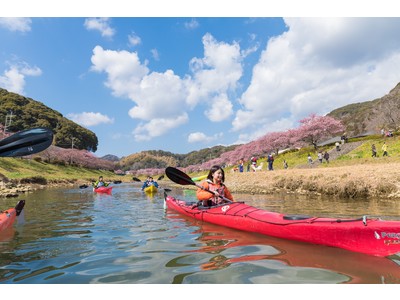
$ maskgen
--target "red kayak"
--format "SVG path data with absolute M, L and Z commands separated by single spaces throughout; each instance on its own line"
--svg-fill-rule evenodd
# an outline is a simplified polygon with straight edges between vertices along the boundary
M 25 204 L 25 200 L 20 200 L 15 207 L 10 208 L 4 211 L 0 211 L 0 232 L 6 229 L 11 227 L 15 221 L 16 217 L 20 214 L 23 209 Z
M 105 193 L 110 194 L 112 191 L 112 186 L 100 186 L 102 187 L 94 188 L 93 190 L 94 192 L 99 193 Z
M 207 207 L 200 206 L 198 207 L 192 203 L 188 203 L 170 196 L 166 196 L 165 201 L 166 207 L 188 216 L 202 221 L 249 232 L 255 232 L 270 236 L 286 239 L 334 247 L 381 257 L 392 255 L 400 252 L 400 221 L 387 221 L 364 217 L 357 219 L 345 219 L 314 217 L 299 215 L 286 215 L 259 209 L 241 202 L 234 202 L 217 206 Z

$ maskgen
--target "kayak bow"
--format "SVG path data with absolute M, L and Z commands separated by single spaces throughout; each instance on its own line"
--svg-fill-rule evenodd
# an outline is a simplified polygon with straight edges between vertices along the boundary
M 15 221 L 16 217 L 19 216 L 24 207 L 25 203 L 25 200 L 20 200 L 17 204 L 16 206 L 0 212 L 0 232 L 6 229 L 11 227 Z

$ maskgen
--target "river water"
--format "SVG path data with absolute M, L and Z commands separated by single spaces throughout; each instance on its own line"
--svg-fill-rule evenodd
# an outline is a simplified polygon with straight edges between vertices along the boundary
M 114 185 L 112 195 L 93 193 L 91 189 L 46 189 L 27 194 L 17 198 L 0 200 L 2 210 L 16 204 L 19 199 L 26 199 L 25 209 L 12 229 L 0 234 L 0 284 L 109 284 L 181 284 L 229 283 L 242 284 L 284 284 L 400 283 L 400 257 L 396 255 L 386 258 L 380 258 L 329 247 L 293 242 L 225 228 L 192 220 L 163 208 L 163 191 L 150 196 L 140 190 L 140 183 Z M 285 213 L 298 213 L 311 215 L 344 217 L 377 216 L 388 219 L 399 219 L 400 205 L 398 201 L 381 200 L 355 201 L 286 196 L 235 195 L 235 199 L 262 208 Z M 173 189 L 169 194 L 190 200 L 195 198 L 194 192 L 189 190 Z

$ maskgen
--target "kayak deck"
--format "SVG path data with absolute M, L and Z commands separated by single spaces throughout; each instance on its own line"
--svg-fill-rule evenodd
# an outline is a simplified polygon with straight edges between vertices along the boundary
M 207 222 L 240 230 L 259 233 L 270 236 L 286 239 L 341 248 L 348 250 L 376 256 L 386 256 L 395 254 L 400 252 L 400 221 L 385 221 L 378 219 L 372 219 L 365 216 L 357 219 L 346 219 L 326 218 L 297 215 L 286 215 L 259 209 L 241 202 L 234 202 L 209 208 L 205 207 L 199 207 L 174 198 L 170 196 L 166 196 L 165 203 L 167 207 L 178 212 L 196 219 Z

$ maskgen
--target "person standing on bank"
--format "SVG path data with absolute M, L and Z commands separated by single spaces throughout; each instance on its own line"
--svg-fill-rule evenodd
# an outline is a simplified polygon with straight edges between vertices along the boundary
M 239 162 L 238 168 L 239 172 L 243 172 L 244 170 L 244 163 L 243 159 L 240 159 Z
M 271 171 L 273 170 L 273 166 L 274 158 L 272 153 L 270 154 L 269 154 L 267 159 L 268 163 L 268 170 Z
M 326 150 L 323 156 L 323 158 L 327 161 L 325 162 L 329 163 L 329 154 Z
M 323 161 L 323 155 L 321 151 L 319 151 L 318 154 L 318 159 L 320 162 L 321 164 Z
M 383 155 L 384 156 L 388 156 L 387 147 L 386 143 L 384 142 L 382 147 Z
M 199 188 L 196 193 L 197 199 L 201 202 L 203 206 L 212 206 L 224 203 L 226 201 L 222 197 L 229 199 L 230 201 L 234 201 L 233 197 L 230 192 L 228 188 L 224 185 L 225 176 L 224 171 L 219 165 L 215 165 L 211 167 L 211 168 L 207 177 L 207 180 L 201 183 L 201 185 L 204 189 Z
M 375 144 L 372 144 L 371 149 L 372 153 L 372 157 L 377 157 L 377 153 Z
M 283 165 L 284 169 L 288 169 L 288 164 L 285 159 L 284 161 L 283 159 Z

